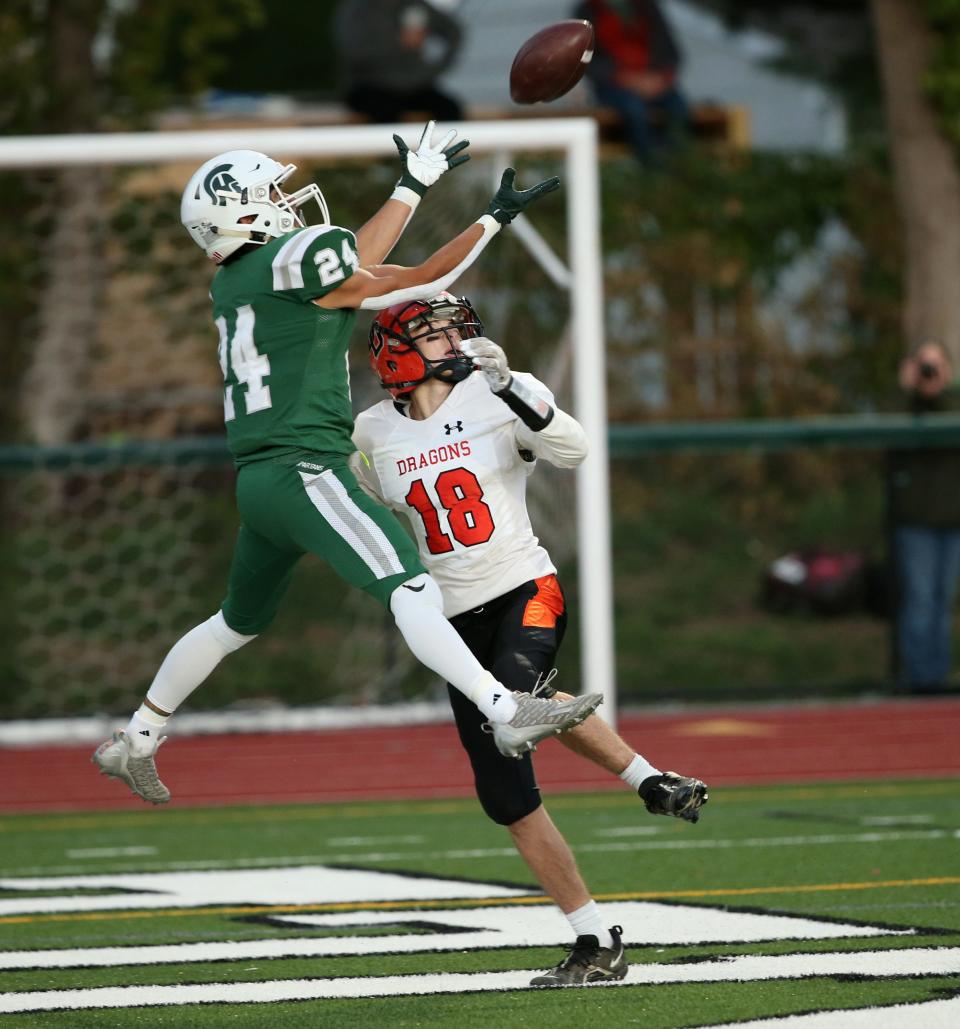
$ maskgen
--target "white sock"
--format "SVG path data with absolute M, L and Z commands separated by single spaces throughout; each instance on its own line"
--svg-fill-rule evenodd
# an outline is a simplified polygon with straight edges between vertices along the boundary
M 429 575 L 420 575 L 401 585 L 390 596 L 390 609 L 406 644 L 417 659 L 469 698 L 490 721 L 509 722 L 516 710 L 516 703 L 510 691 L 497 682 L 481 665 L 443 614 L 442 595 L 435 581 Z
M 161 736 L 163 727 L 167 724 L 169 716 L 163 716 L 154 711 L 144 703 L 133 715 L 125 730 L 126 735 L 131 752 L 138 756 L 150 753 Z
M 638 790 L 642 782 L 649 777 L 662 774 L 659 769 L 652 766 L 641 755 L 635 755 L 632 761 L 620 774 L 620 778 L 626 782 L 634 791 Z
M 604 927 L 599 910 L 595 901 L 591 900 L 586 904 L 565 916 L 577 937 L 584 935 L 591 935 L 597 937 L 600 948 L 609 948 L 613 946 L 613 939 L 608 929 Z
M 511 692 L 499 683 L 490 672 L 483 670 L 477 680 L 464 693 L 480 710 L 491 723 L 506 723 L 512 719 L 517 709 L 517 703 Z

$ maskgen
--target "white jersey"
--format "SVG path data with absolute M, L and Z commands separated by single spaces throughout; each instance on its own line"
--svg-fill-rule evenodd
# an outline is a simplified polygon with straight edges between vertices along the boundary
M 526 507 L 526 482 L 540 456 L 561 467 L 573 467 L 586 456 L 585 438 L 579 423 L 558 409 L 542 433 L 528 429 L 501 399 L 492 394 L 482 374 L 476 372 L 454 386 L 442 405 L 426 420 L 414 420 L 401 413 L 392 400 L 384 400 L 357 416 L 353 440 L 360 453 L 351 457 L 351 466 L 361 484 L 373 495 L 409 520 L 424 563 L 441 588 L 447 617 L 477 608 L 529 580 L 556 572 L 551 559 L 534 534 Z M 513 372 L 514 376 L 555 407 L 551 391 L 531 375 Z

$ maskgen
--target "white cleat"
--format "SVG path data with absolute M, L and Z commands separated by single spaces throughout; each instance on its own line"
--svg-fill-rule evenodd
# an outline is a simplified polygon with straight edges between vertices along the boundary
M 535 750 L 537 744 L 546 737 L 564 732 L 583 722 L 603 701 L 603 694 L 595 693 L 563 700 L 544 698 L 521 692 L 514 692 L 513 696 L 517 702 L 517 711 L 508 723 L 486 723 L 487 731 L 491 732 L 498 750 L 504 756 L 519 759 L 526 753 Z
M 121 780 L 128 785 L 134 794 L 153 804 L 167 803 L 170 799 L 170 792 L 159 778 L 154 760 L 157 750 L 167 737 L 162 737 L 155 743 L 149 754 L 142 756 L 133 756 L 125 731 L 117 730 L 111 739 L 101 744 L 92 755 L 91 761 L 98 765 L 102 774 Z

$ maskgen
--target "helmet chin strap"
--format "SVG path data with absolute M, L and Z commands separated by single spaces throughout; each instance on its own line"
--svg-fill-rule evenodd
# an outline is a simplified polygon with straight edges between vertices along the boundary
M 428 372 L 423 381 L 433 378 L 445 383 L 453 385 L 465 380 L 473 372 L 473 366 L 465 356 L 459 356 L 445 358 L 438 361 L 423 361 L 427 366 Z

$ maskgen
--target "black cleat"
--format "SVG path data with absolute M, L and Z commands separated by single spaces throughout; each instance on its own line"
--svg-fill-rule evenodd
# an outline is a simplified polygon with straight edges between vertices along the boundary
M 699 779 L 682 776 L 674 772 L 667 772 L 645 779 L 637 791 L 650 813 L 677 817 L 695 823 L 699 820 L 701 808 L 707 803 L 709 797 L 707 785 Z
M 627 974 L 628 966 L 622 942 L 622 926 L 610 927 L 613 944 L 612 948 L 601 948 L 595 935 L 583 935 L 578 937 L 574 946 L 566 958 L 553 969 L 532 979 L 530 985 L 540 987 L 584 986 L 589 984 L 623 979 Z

